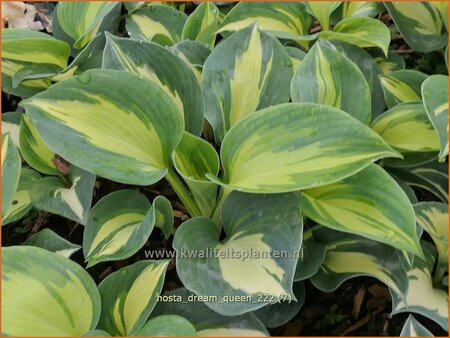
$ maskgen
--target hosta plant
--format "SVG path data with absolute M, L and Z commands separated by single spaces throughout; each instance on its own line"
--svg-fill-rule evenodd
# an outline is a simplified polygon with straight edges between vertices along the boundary
M 336 291 L 348 279 L 358 284 L 362 276 L 374 278 L 389 288 L 392 318 L 405 324 L 392 329 L 391 335 L 430 335 L 448 331 L 448 141 L 447 2 L 320 2 L 225 3 L 59 2 L 53 10 L 53 34 L 12 27 L 2 29 L 2 88 L 4 95 L 2 122 L 2 332 L 12 336 L 151 335 L 187 336 L 268 335 L 298 316 L 313 287 L 317 293 Z

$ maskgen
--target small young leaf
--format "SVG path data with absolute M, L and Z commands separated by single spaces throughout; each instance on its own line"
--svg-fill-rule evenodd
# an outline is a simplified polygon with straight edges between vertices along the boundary
M 21 170 L 21 161 L 19 153 L 12 141 L 9 133 L 2 135 L 1 159 L 2 195 L 2 220 L 7 217 L 8 212 L 11 207 L 19 182 Z
M 102 198 L 92 209 L 87 220 L 83 238 L 83 252 L 88 265 L 91 266 L 103 261 L 119 260 L 127 258 L 136 253 L 145 243 L 152 232 L 155 225 L 163 228 L 166 234 L 172 230 L 173 221 L 172 212 L 169 201 L 163 196 L 158 196 L 151 205 L 147 198 L 139 192 L 132 190 L 121 190 L 112 193 Z M 169 210 L 164 206 L 168 205 Z
M 27 239 L 24 243 L 24 245 L 34 246 L 62 255 L 63 257 L 70 258 L 70 256 L 81 248 L 81 246 L 72 243 L 57 234 L 51 229 L 45 228 L 35 234 Z
M 143 260 L 123 268 L 111 274 L 102 281 L 98 288 L 100 292 L 102 303 L 102 310 L 100 320 L 97 328 L 105 330 L 113 335 L 126 336 L 134 335 L 142 328 L 156 304 L 164 282 L 165 274 L 169 261 L 157 261 Z
M 45 177 L 36 182 L 31 189 L 30 194 L 30 198 L 33 206 L 40 210 L 44 210 L 52 213 L 57 214 L 82 224 L 86 224 L 88 213 L 91 207 L 93 192 L 95 181 L 95 175 L 89 172 L 83 170 L 72 165 L 69 174 L 67 178 L 71 185 L 69 188 L 58 177 Z

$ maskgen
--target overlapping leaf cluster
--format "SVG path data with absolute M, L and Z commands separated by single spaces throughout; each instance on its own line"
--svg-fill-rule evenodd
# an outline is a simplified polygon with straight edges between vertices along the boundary
M 189 16 L 184 13 L 184 4 L 132 2 L 60 2 L 53 13 L 53 34 L 10 28 L 2 30 L 2 91 L 21 98 L 18 111 L 2 113 L 2 225 L 15 226 L 35 208 L 64 217 L 84 226 L 83 243 L 72 244 L 49 229 L 40 230 L 21 245 L 3 248 L 2 317 L 5 335 L 268 335 L 267 329 L 283 325 L 295 316 L 304 302 L 304 281 L 308 279 L 323 292 L 337 289 L 345 280 L 358 276 L 373 276 L 388 286 L 392 296 L 392 313 L 411 312 L 428 317 L 447 331 L 448 204 L 448 76 L 405 69 L 405 63 L 392 38 L 405 41 L 412 54 L 433 53 L 447 61 L 447 3 L 306 2 L 276 3 L 200 3 Z M 196 295 L 217 297 L 202 303 L 156 302 L 163 289 L 168 260 L 141 260 L 111 273 L 97 287 L 88 270 L 99 262 L 127 260 L 141 250 L 156 226 L 174 244 L 177 274 L 184 287 L 163 294 L 168 300 Z M 192 218 L 174 228 L 172 205 L 163 194 L 150 201 L 139 189 L 166 179 Z M 92 205 L 95 181 L 106 179 L 131 186 L 111 192 Z M 410 316 L 402 332 L 405 336 L 430 332 Z M 81 248 L 87 265 L 86 270 L 68 257 Z M 285 254 L 254 257 L 248 255 L 276 252 Z M 205 251 L 217 253 L 210 258 L 197 254 Z M 198 253 L 186 258 L 181 252 Z

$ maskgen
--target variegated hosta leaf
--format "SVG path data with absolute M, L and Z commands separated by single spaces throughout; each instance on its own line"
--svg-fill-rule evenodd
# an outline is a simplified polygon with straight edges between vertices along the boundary
M 126 336 L 134 335 L 142 328 L 156 304 L 164 282 L 165 274 L 169 261 L 165 260 L 157 261 L 143 260 L 120 269 L 106 277 L 98 287 L 102 301 L 102 310 L 98 328 L 105 330 L 113 335 Z
M 448 232 L 449 224 L 448 205 L 440 202 L 422 202 L 414 205 L 417 223 L 430 235 L 434 242 L 438 251 L 439 259 L 438 263 L 448 270 Z
M 214 148 L 209 143 L 202 139 L 185 132 L 181 141 L 173 153 L 173 159 L 174 165 L 177 171 L 183 178 L 187 185 L 188 185 L 201 212 L 202 216 L 209 217 L 216 203 L 217 195 L 218 185 L 210 181 L 206 177 L 206 173 L 213 173 L 213 175 L 217 175 L 219 171 L 219 158 Z
M 199 301 L 196 295 L 183 288 L 179 288 L 174 290 L 166 292 L 161 296 L 162 298 L 156 306 L 151 316 L 154 317 L 164 315 L 176 315 L 184 317 L 194 325 L 197 331 L 197 335 L 216 336 L 238 335 L 245 336 L 257 335 L 258 336 L 268 336 L 269 334 L 264 326 L 253 313 L 246 313 L 241 315 L 223 316 L 212 310 L 202 301 Z M 208 295 L 200 295 L 203 296 L 210 296 Z
M 222 219 L 227 237 L 224 241 L 219 240 L 220 232 L 215 223 L 206 218 L 194 218 L 183 223 L 175 234 L 173 245 L 177 253 L 177 272 L 184 286 L 198 295 L 207 295 L 216 296 L 218 301 L 205 301 L 212 310 L 224 315 L 237 315 L 261 308 L 265 305 L 279 301 L 283 296 L 294 298 L 292 286 L 297 257 L 295 253 L 300 249 L 302 234 L 302 219 L 300 209 L 300 201 L 297 195 L 293 193 L 272 195 L 247 194 L 239 192 L 232 192 L 225 201 L 222 208 Z M 227 297 L 245 297 L 248 301 L 226 301 Z M 270 254 L 277 251 L 284 252 L 282 257 Z M 273 296 L 261 300 L 261 294 L 268 294 Z M 197 278 L 201 273 L 202 279 Z
M 71 38 L 68 42 L 72 44 L 75 49 L 82 49 L 100 32 L 113 30 L 117 28 L 119 15 L 121 10 L 121 3 L 117 2 L 108 2 L 63 2 L 59 3 L 55 11 L 57 16 L 57 26 L 62 30 L 61 34 L 58 29 L 54 32 L 56 36 L 62 35 L 66 35 Z
M 369 53 L 363 49 L 354 45 L 338 40 L 322 40 L 322 44 L 329 46 L 357 65 L 367 81 L 371 94 L 371 105 L 372 119 L 382 113 L 386 107 L 384 100 L 384 96 L 379 77 L 378 77 L 382 72 L 380 68 Z
M 86 224 L 83 237 L 83 252 L 89 267 L 103 261 L 119 260 L 128 258 L 141 249 L 147 240 L 155 225 L 165 229 L 172 229 L 173 219 L 169 201 L 163 196 L 158 196 L 151 205 L 147 198 L 142 194 L 137 191 L 131 190 L 121 190 L 112 193 L 102 198 L 92 209 L 89 214 Z M 170 210 L 168 213 L 167 204 Z
M 369 86 L 363 74 L 353 62 L 333 49 L 329 44 L 320 41 L 315 44 L 298 67 L 291 82 L 291 97 L 294 102 L 309 102 L 323 104 L 341 109 L 360 121 L 365 124 L 369 124 L 371 119 L 371 95 Z M 358 100 L 355 100 L 355 92 L 358 91 Z
M 427 53 L 445 47 L 448 39 L 445 29 L 444 23 L 438 9 L 434 6 L 432 2 L 403 2 L 397 1 L 395 2 L 386 2 L 384 3 L 395 23 L 408 45 L 417 51 Z M 444 17 L 448 17 L 446 13 Z
M 394 289 L 389 285 L 392 298 L 392 311 L 391 315 L 399 313 L 410 312 L 417 313 L 434 321 L 441 326 L 444 330 L 448 331 L 448 293 L 442 289 L 433 288 L 433 283 L 431 277 L 431 271 L 432 267 L 426 262 L 418 257 L 415 257 L 407 272 L 408 284 L 407 291 L 400 292 Z
M 162 315 L 153 318 L 146 322 L 142 329 L 138 331 L 135 335 L 140 336 L 152 337 L 159 336 L 196 336 L 196 330 L 194 326 L 188 320 L 183 317 L 176 315 Z
M 201 3 L 187 19 L 182 32 L 182 39 L 200 42 L 210 48 L 213 48 L 215 43 L 216 31 L 219 25 L 219 18 L 220 12 L 213 2 L 204 2 L 206 3 Z
M 312 19 L 305 9 L 304 5 L 300 3 L 288 2 L 238 2 L 231 10 L 224 19 L 218 32 L 236 31 L 244 28 L 256 22 L 261 30 L 280 38 L 294 38 L 300 35 L 308 34 Z
M 49 251 L 54 252 L 64 257 L 69 258 L 70 256 L 81 248 L 81 246 L 70 242 L 65 239 L 57 234 L 51 229 L 45 228 L 28 238 L 24 243 L 24 245 L 33 246 L 41 248 Z
M 341 7 L 342 11 L 342 18 L 344 19 L 350 17 L 373 17 L 380 13 L 383 9 L 381 4 L 377 2 L 363 1 L 352 1 L 350 2 L 344 1 Z
M 193 72 L 200 84 L 202 77 L 202 71 L 204 63 L 211 52 L 211 50 L 205 46 L 198 42 L 190 41 L 182 41 L 168 48 L 170 51 L 182 59 L 190 68 Z
M 293 319 L 297 314 L 300 310 L 304 303 L 305 297 L 305 288 L 303 282 L 293 283 L 293 290 L 296 300 L 296 301 L 287 298 L 277 303 L 268 305 L 254 312 L 254 313 L 263 324 L 268 328 L 275 328 L 283 325 L 287 323 Z
M 367 17 L 351 17 L 341 21 L 334 27 L 333 31 L 324 31 L 319 33 L 319 38 L 324 39 L 332 39 L 339 40 L 356 45 L 362 48 L 371 47 L 375 47 L 379 48 L 387 55 L 389 45 L 391 40 L 389 28 L 385 24 L 378 20 Z
M 379 166 L 373 164 L 358 173 L 342 181 L 332 184 L 313 189 L 306 190 L 300 193 L 302 208 L 305 215 L 320 224 L 340 231 L 356 234 L 418 255 L 422 255 L 421 247 L 416 232 L 414 210 L 407 196 L 392 178 Z
M 389 74 L 396 71 L 405 69 L 405 62 L 402 56 L 399 55 L 391 51 L 389 51 L 387 57 L 384 55 L 380 53 L 381 54 L 375 54 L 374 59 L 375 62 L 377 62 L 381 69 L 384 75 Z
M 432 75 L 423 82 L 421 91 L 422 93 L 424 107 L 433 126 L 434 126 L 435 130 L 439 137 L 440 147 L 439 159 L 442 163 L 448 154 L 448 108 L 449 104 L 448 97 L 449 93 L 448 88 L 448 76 L 440 75 Z
M 11 139 L 16 148 L 20 149 L 19 139 L 20 131 L 20 122 L 22 117 L 22 113 L 18 112 L 6 112 L 1 114 L 1 131 L 2 135 L 9 133 Z
M 427 79 L 427 75 L 418 71 L 412 70 L 400 70 L 389 73 L 389 74 L 380 76 L 381 83 L 384 93 L 386 103 L 389 109 L 401 103 L 420 101 L 422 99 L 421 94 L 421 87 L 423 82 Z
M 166 6 L 151 6 L 147 7 L 144 7 L 133 12 L 126 20 L 126 29 L 132 39 L 148 41 L 154 41 L 164 45 L 172 45 L 182 40 L 181 39 L 182 33 L 187 17 L 185 14 L 173 8 Z
M 56 167 L 53 161 L 55 157 L 55 153 L 49 149 L 43 140 L 39 132 L 27 114 L 23 114 L 20 124 L 20 133 L 19 138 L 21 153 L 26 162 L 33 168 L 42 173 L 50 175 L 57 175 L 59 171 Z
M 321 2 L 313 1 L 309 1 L 305 3 L 307 11 L 312 15 L 320 22 L 322 30 L 325 31 L 330 29 L 330 17 L 333 12 L 338 8 L 341 3 L 340 1 L 319 1 Z
M 66 186 L 58 177 L 45 177 L 34 183 L 30 191 L 30 198 L 33 206 L 40 210 L 44 210 L 52 213 L 57 214 L 82 224 L 86 224 L 88 213 L 91 206 L 94 186 L 96 178 L 94 174 L 83 170 L 72 165 L 69 173 L 67 177 L 71 187 Z
M 21 172 L 21 161 L 19 153 L 12 141 L 9 133 L 2 135 L 1 158 L 1 163 L 2 195 L 1 199 L 2 205 L 2 222 L 8 215 L 9 210 L 12 206 L 13 200 L 18 186 Z
M 213 127 L 217 144 L 221 143 L 226 133 L 236 122 L 259 109 L 276 104 L 289 101 L 289 84 L 293 73 L 291 60 L 281 44 L 277 39 L 259 30 L 256 24 L 232 34 L 216 47 L 205 62 L 203 73 L 203 86 L 206 102 L 206 117 Z
M 369 240 L 359 236 L 338 232 L 322 227 L 317 227 L 314 232 L 314 237 L 326 245 L 326 254 L 325 259 L 317 274 L 311 278 L 312 283 L 322 291 L 329 292 L 336 290 L 343 282 L 351 278 L 362 276 L 370 276 L 379 280 L 387 285 L 394 290 L 400 295 L 406 293 L 408 289 L 408 278 L 406 274 L 405 267 L 407 263 L 406 258 L 400 251 L 390 246 Z
M 2 90 L 10 94 L 28 97 L 48 88 L 52 83 L 47 79 L 67 66 L 67 62 L 70 51 L 70 47 L 65 42 L 58 40 L 47 34 L 26 29 L 12 28 L 2 30 Z
M 309 278 L 317 273 L 318 270 L 323 262 L 325 258 L 325 251 L 326 249 L 324 244 L 316 240 L 313 236 L 312 230 L 309 229 L 303 233 L 303 241 L 294 277 L 294 282 L 302 281 Z
M 391 146 L 395 149 L 401 152 L 427 152 L 439 150 L 439 142 L 438 137 L 426 113 L 422 103 L 404 103 L 397 105 L 381 115 L 372 122 L 372 129 L 376 132 Z
M 14 222 L 22 218 L 32 209 L 32 205 L 30 197 L 30 191 L 35 183 L 39 180 L 41 176 L 35 171 L 31 169 L 27 168 L 22 168 L 20 172 L 20 177 L 17 189 L 13 196 L 12 205 L 8 208 L 7 212 L 3 214 L 2 226 L 3 225 Z
M 128 72 L 111 70 L 90 70 L 82 74 L 54 85 L 46 91 L 20 103 L 24 108 L 46 143 L 52 150 L 79 167 L 109 179 L 128 184 L 148 185 L 159 181 L 166 173 L 170 155 L 182 137 L 183 129 L 183 120 L 172 98 L 153 82 Z
M 157 44 L 149 42 L 139 42 L 134 40 L 123 38 L 117 38 L 110 34 L 107 34 L 107 42 L 103 56 L 103 68 L 122 70 L 135 73 L 154 82 L 166 93 L 172 98 L 179 111 L 180 115 L 184 118 L 186 130 L 197 135 L 201 133 L 203 125 L 204 105 L 204 100 L 200 86 L 189 66 L 179 58 L 165 48 Z
M 409 315 L 404 325 L 400 334 L 400 336 L 407 337 L 418 337 L 433 336 L 433 334 L 419 322 L 411 315 Z
M 37 247 L 23 246 L 15 246 L 2 249 L 2 331 L 3 335 L 20 336 L 79 336 L 95 328 L 99 318 L 101 309 L 99 292 L 94 282 L 88 273 L 79 265 L 62 256 Z
M 221 158 L 225 174 L 225 184 L 209 174 L 210 179 L 238 190 L 260 193 L 270 193 L 292 191 L 311 188 L 339 181 L 360 171 L 374 161 L 386 157 L 398 157 L 399 155 L 386 144 L 381 137 L 355 119 L 342 111 L 332 107 L 308 103 L 290 103 L 264 109 L 239 122 L 228 133 L 221 148 Z
M 411 186 L 420 188 L 428 191 L 445 203 L 448 203 L 448 168 L 447 164 L 434 162 L 424 164 L 411 168 L 388 168 L 389 171 L 402 179 L 406 183 Z

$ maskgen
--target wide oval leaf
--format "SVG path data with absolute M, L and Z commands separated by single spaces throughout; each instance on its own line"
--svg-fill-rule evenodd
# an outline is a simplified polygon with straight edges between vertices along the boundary
M 216 142 L 220 143 L 231 126 L 247 115 L 268 106 L 289 101 L 289 84 L 293 73 L 291 60 L 281 44 L 277 39 L 259 30 L 257 25 L 253 25 L 233 34 L 216 47 L 206 60 L 203 71 L 203 86 L 206 102 L 206 117 L 214 129 Z
M 119 260 L 128 258 L 138 251 L 144 245 L 151 233 L 155 225 L 163 227 L 165 223 L 169 223 L 173 222 L 172 214 L 168 215 L 164 214 L 165 206 L 171 204 L 165 197 L 159 196 L 155 199 L 152 206 L 145 196 L 137 191 L 131 190 L 121 190 L 112 193 L 102 198 L 92 209 L 89 214 L 83 236 L 83 252 L 89 267 L 103 261 Z M 161 213 L 161 218 L 157 218 L 157 213 Z M 169 225 L 171 231 L 171 224 Z
M 99 319 L 101 307 L 100 302 L 100 295 L 94 282 L 87 272 L 79 265 L 60 255 L 40 248 L 27 246 L 15 246 L 2 249 L 2 333 L 13 336 L 80 336 L 95 328 Z
M 439 141 L 434 129 L 429 120 L 422 103 L 404 103 L 396 106 L 381 115 L 372 122 L 372 129 L 382 136 L 385 141 L 395 149 L 401 152 L 427 152 L 439 150 Z
M 341 110 L 332 107 L 308 103 L 290 103 L 264 109 L 239 122 L 229 131 L 222 145 L 221 156 L 225 174 L 224 183 L 209 174 L 208 178 L 237 190 L 259 193 L 271 193 L 293 191 L 315 187 L 335 182 L 357 173 L 374 161 L 386 157 L 399 157 L 398 153 L 393 150 L 375 133 L 367 127 Z
M 413 70 L 400 70 L 379 76 L 384 93 L 385 100 L 389 109 L 400 103 L 420 101 L 422 99 L 421 94 L 421 89 L 422 83 L 426 80 L 428 76 L 421 72 Z
M 133 12 L 126 20 L 126 29 L 131 38 L 136 40 L 151 41 L 157 42 L 164 45 L 173 45 L 181 40 L 182 33 L 187 17 L 185 14 L 175 9 L 168 6 L 147 6 L 139 9 Z
M 439 137 L 440 147 L 439 159 L 442 163 L 448 154 L 448 110 L 449 102 L 448 98 L 449 94 L 448 87 L 448 76 L 442 75 L 432 75 L 422 83 L 421 91 L 423 99 L 423 103 L 428 116 Z
M 183 129 L 183 120 L 173 100 L 156 83 L 128 72 L 111 70 L 90 70 L 80 75 L 54 85 L 46 91 L 26 100 L 21 103 L 47 145 L 54 151 L 70 162 L 84 169 L 109 179 L 128 184 L 148 185 L 159 181 L 166 173 L 170 155 L 182 137 Z
M 317 42 L 302 61 L 295 73 L 291 83 L 291 97 L 294 102 L 309 102 L 327 105 L 338 108 L 346 112 L 363 123 L 368 124 L 371 119 L 371 95 L 369 86 L 363 74 L 354 63 L 334 49 L 327 43 Z M 355 100 L 355 93 L 358 92 L 358 100 Z
M 279 38 L 290 38 L 295 36 L 308 34 L 312 20 L 311 16 L 307 13 L 303 4 L 291 2 L 239 2 L 233 7 L 223 20 L 220 27 L 219 32 L 236 31 L 244 28 L 256 22 L 261 30 Z
M 168 260 L 157 261 L 143 260 L 123 268 L 109 275 L 100 284 L 98 288 L 102 299 L 102 310 L 98 328 L 105 330 L 113 335 L 124 336 L 129 336 L 133 335 L 142 328 L 156 304 L 164 282 L 165 272 L 169 263 Z
M 448 37 L 445 31 L 444 22 L 438 10 L 432 2 L 405 2 L 397 1 L 395 2 L 385 2 L 384 4 L 392 17 L 396 25 L 406 42 L 414 49 L 419 52 L 427 53 L 445 47 L 448 42 Z M 447 13 L 444 13 L 444 20 L 447 20 Z
M 45 89 L 51 85 L 49 78 L 67 66 L 70 48 L 65 42 L 58 40 L 47 34 L 26 29 L 12 28 L 2 29 L 2 90 L 13 95 L 29 97 Z
M 186 130 L 196 135 L 200 135 L 203 127 L 204 105 L 204 97 L 200 86 L 195 76 L 190 68 L 183 60 L 176 56 L 165 48 L 157 44 L 149 42 L 141 42 L 125 38 L 119 38 L 107 33 L 107 42 L 103 54 L 103 61 L 102 68 L 107 69 L 111 69 L 122 70 L 134 73 L 153 81 L 172 98 L 184 120 Z
M 99 32 L 112 30 L 117 28 L 121 7 L 121 3 L 115 2 L 97 2 L 63 2 L 59 3 L 56 9 L 57 23 L 55 33 L 56 36 L 63 38 L 63 34 L 68 36 L 75 49 L 80 49 L 86 46 Z
M 333 31 L 328 31 L 320 32 L 319 37 L 323 39 L 332 39 L 339 40 L 356 45 L 363 48 L 370 47 L 377 47 L 381 49 L 386 56 L 387 54 L 391 38 L 389 29 L 385 24 L 378 20 L 367 17 L 351 17 L 341 21 L 334 27 Z
M 320 224 L 340 231 L 352 233 L 407 251 L 420 255 L 422 251 L 417 237 L 414 210 L 406 195 L 396 182 L 379 166 L 372 164 L 360 172 L 342 181 L 329 185 L 301 192 L 302 207 L 305 215 Z
M 295 299 L 292 290 L 293 279 L 302 237 L 302 219 L 300 209 L 300 201 L 297 195 L 293 193 L 273 195 L 261 195 L 232 192 L 225 201 L 222 208 L 222 218 L 227 239 L 220 241 L 220 230 L 212 220 L 205 218 L 194 218 L 183 223 L 175 234 L 173 245 L 177 253 L 177 272 L 184 286 L 198 295 L 216 296 L 215 300 L 208 299 L 204 303 L 216 312 L 228 316 L 242 314 L 282 300 L 284 296 Z M 265 294 L 271 295 L 265 299 L 260 297 Z M 280 252 L 280 255 L 270 255 L 274 252 Z M 197 278 L 201 274 L 203 278 Z
M 394 290 L 400 295 L 406 294 L 408 287 L 408 279 L 405 268 L 408 263 L 407 257 L 400 251 L 392 247 L 354 235 L 335 231 L 319 226 L 313 230 L 314 237 L 319 241 L 326 245 L 326 252 L 325 259 L 317 274 L 311 278 L 313 285 L 325 292 L 330 292 L 335 290 L 345 281 L 351 278 L 362 276 L 368 276 L 376 278 Z

